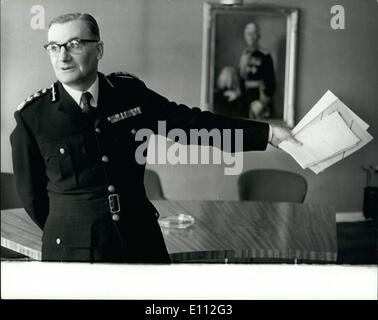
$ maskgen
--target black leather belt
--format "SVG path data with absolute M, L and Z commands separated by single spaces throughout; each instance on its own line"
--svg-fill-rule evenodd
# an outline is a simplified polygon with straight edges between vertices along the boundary
M 65 216 L 63 217 L 72 216 L 76 216 L 74 217 L 83 216 L 102 216 L 108 212 L 109 208 L 109 203 L 105 197 L 98 199 L 90 199 L 76 200 L 64 198 L 62 199 L 50 198 L 49 210 L 51 215 L 58 216 Z

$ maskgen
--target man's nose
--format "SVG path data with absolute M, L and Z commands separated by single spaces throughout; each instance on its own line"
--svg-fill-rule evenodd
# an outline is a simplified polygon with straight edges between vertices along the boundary
M 66 61 L 70 60 L 71 57 L 65 46 L 61 46 L 60 49 L 59 56 L 58 54 L 59 60 L 64 61 Z

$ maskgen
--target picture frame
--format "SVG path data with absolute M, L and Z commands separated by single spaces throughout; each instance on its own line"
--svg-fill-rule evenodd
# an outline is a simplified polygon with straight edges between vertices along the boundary
M 298 22 L 299 14 L 299 9 L 273 5 L 253 4 L 227 5 L 210 2 L 205 2 L 203 9 L 203 41 L 201 95 L 201 106 L 203 110 L 207 110 L 219 114 L 236 118 L 264 120 L 266 122 L 281 124 L 290 128 L 294 127 L 295 105 L 295 82 Z

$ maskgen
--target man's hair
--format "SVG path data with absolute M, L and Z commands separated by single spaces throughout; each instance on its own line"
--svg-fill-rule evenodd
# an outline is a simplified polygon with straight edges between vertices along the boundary
M 64 14 L 52 19 L 49 25 L 49 29 L 53 24 L 62 24 L 71 21 L 81 20 L 85 22 L 93 36 L 95 36 L 99 41 L 100 39 L 100 33 L 99 28 L 97 22 L 93 16 L 87 13 L 67 13 L 69 14 Z

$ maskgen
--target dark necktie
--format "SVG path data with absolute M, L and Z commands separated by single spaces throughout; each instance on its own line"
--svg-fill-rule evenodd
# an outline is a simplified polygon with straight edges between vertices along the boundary
M 83 104 L 83 107 L 82 112 L 88 114 L 93 112 L 95 108 L 90 105 L 90 101 L 92 97 L 91 93 L 89 92 L 84 92 L 82 95 L 81 100 Z

